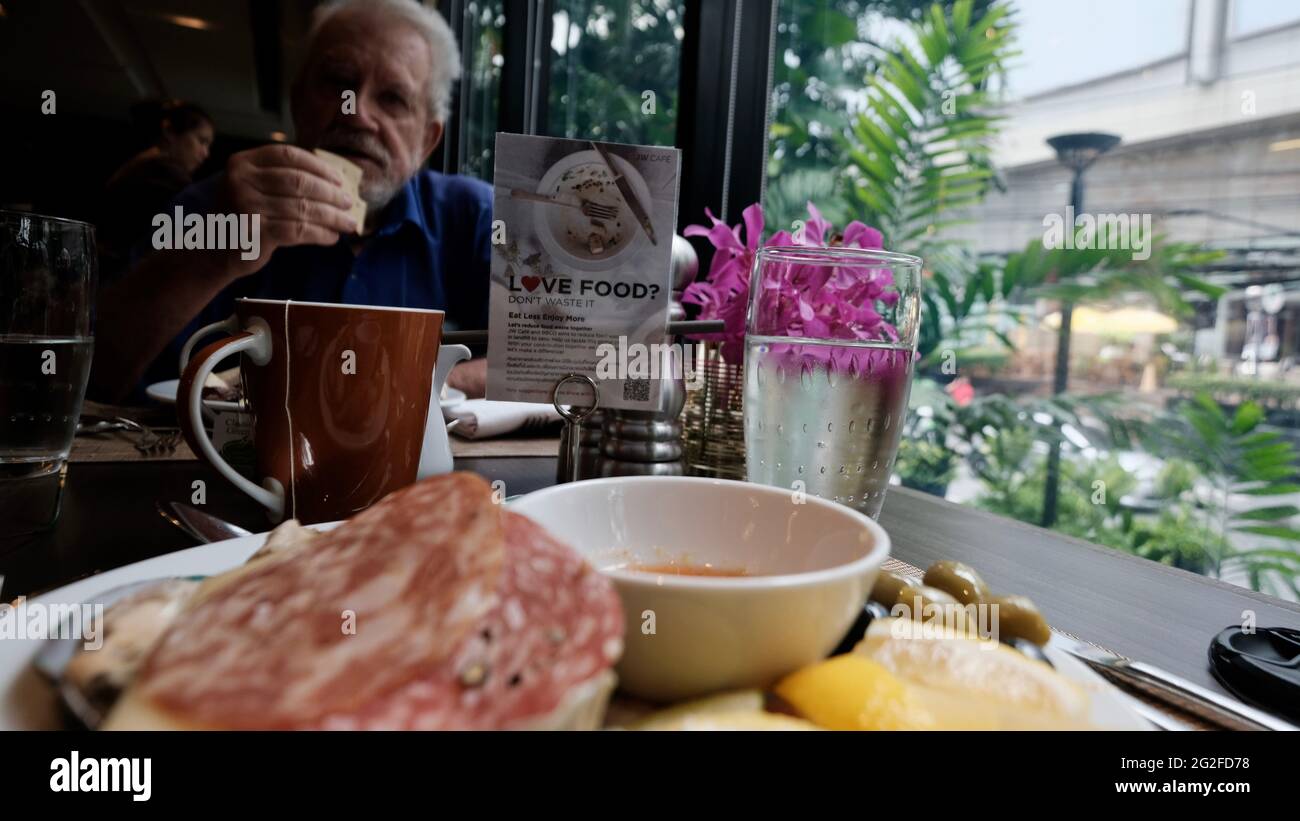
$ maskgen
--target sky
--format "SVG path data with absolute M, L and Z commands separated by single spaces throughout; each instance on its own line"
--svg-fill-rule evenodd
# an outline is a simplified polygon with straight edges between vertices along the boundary
M 1012 64 L 1008 81 L 1014 96 L 1025 96 L 1130 69 L 1181 53 L 1187 45 L 1191 0 L 1020 0 L 1015 2 L 1019 20 L 1018 49 L 1023 52 Z M 1228 26 L 1229 36 L 1238 36 L 1300 19 L 1300 0 L 1232 0 Z

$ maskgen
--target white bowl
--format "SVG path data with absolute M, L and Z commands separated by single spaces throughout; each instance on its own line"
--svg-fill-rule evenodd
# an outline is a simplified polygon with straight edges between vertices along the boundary
M 845 506 L 784 489 L 733 481 L 682 477 L 616 477 L 560 485 L 523 496 L 510 504 L 512 510 L 530 517 L 585 556 L 592 565 L 612 578 L 621 597 L 626 619 L 625 651 L 618 668 L 622 690 L 655 701 L 673 701 L 731 688 L 765 686 L 786 673 L 825 657 L 840 641 L 862 607 L 889 548 L 889 537 L 875 521 Z M 659 566 L 671 563 L 745 571 L 737 577 L 663 574 L 628 569 L 632 566 Z

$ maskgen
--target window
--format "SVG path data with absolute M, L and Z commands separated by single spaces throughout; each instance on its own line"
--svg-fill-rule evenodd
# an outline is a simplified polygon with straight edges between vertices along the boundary
M 461 140 L 458 161 L 459 172 L 491 181 L 494 158 L 495 134 L 498 128 L 500 88 L 505 57 L 503 51 L 503 28 L 505 24 L 504 0 L 473 0 L 465 4 L 461 36 L 464 70 L 461 84 L 460 117 Z
M 676 133 L 684 9 L 679 0 L 556 0 L 550 24 L 548 91 L 543 133 L 553 136 L 637 144 L 674 145 Z
M 866 80 L 880 54 L 871 46 L 873 22 L 878 27 L 882 17 L 868 13 L 868 4 L 854 0 L 789 0 L 779 3 L 776 22 L 767 179 L 764 202 L 769 225 L 788 226 L 807 216 L 806 203 L 811 200 L 827 210 L 825 216 L 842 225 L 848 212 L 833 195 L 844 152 L 836 137 L 848 128 L 849 115 L 860 107 Z
M 496 130 L 683 147 L 681 224 L 701 222 L 705 206 L 734 225 L 743 207 L 761 196 L 769 234 L 805 218 L 810 200 L 837 227 L 857 218 L 884 231 L 888 248 L 925 257 L 928 277 L 915 404 L 933 412 L 915 416 L 899 456 L 897 480 L 969 504 L 1292 600 L 1300 598 L 1300 496 L 1291 492 L 1300 437 L 1300 341 L 1294 327 L 1300 290 L 1300 171 L 1295 167 L 1300 102 L 1267 90 L 1296 86 L 1300 34 L 1288 5 L 1236 0 L 1225 19 L 1194 19 L 1190 0 L 1107 0 L 1083 5 L 1034 0 L 943 0 L 936 6 L 908 0 L 538 0 L 516 4 L 465 1 L 459 24 L 468 47 L 457 155 L 463 171 L 489 179 Z M 1084 174 L 1084 211 L 1130 218 L 1140 242 L 1165 238 L 1142 266 L 1134 253 L 1107 268 L 1048 276 L 1031 251 L 1044 247 L 1044 219 L 1064 213 L 1072 179 L 1044 138 L 1063 132 L 1116 132 L 1123 140 Z M 1267 451 L 1216 461 L 1201 441 L 1215 427 L 1246 426 Z M 1063 295 L 1068 295 L 1072 321 L 1067 368 L 1057 371 Z M 1273 28 L 1268 55 L 1238 49 L 1234 36 Z M 1194 40 L 1221 49 L 1204 71 L 1192 71 L 1187 45 Z M 1258 100 L 1227 85 L 1266 70 L 1285 73 L 1260 86 Z M 1263 480 L 1240 465 L 1269 459 L 1279 480 Z M 1207 94 L 1235 102 L 1207 108 Z
M 1137 68 L 1183 53 L 1187 47 L 1190 4 L 1187 0 L 1146 0 L 1136 3 L 1126 0 L 1093 0 L 1087 3 L 1065 3 L 1048 0 L 1030 0 L 1016 4 L 1018 34 L 1017 47 L 1023 54 L 1009 62 L 1008 85 L 1016 96 L 1028 96 Z
M 764 203 L 769 233 L 804 217 L 810 199 L 837 226 L 856 218 L 883 230 L 890 249 L 923 255 L 928 275 L 914 410 L 897 463 L 902 484 L 1294 601 L 1300 598 L 1300 341 L 1295 330 L 1300 280 L 1300 99 L 1264 99 L 1264 88 L 1298 87 L 1300 27 L 1294 3 L 1236 0 L 1225 19 L 1193 19 L 1188 0 L 1103 0 L 1084 4 L 1026 0 L 942 2 L 940 26 L 924 3 L 835 0 L 782 0 L 777 4 Z M 1070 268 L 1070 255 L 1052 257 L 1044 222 L 1067 212 L 1072 177 L 1045 138 L 1062 133 L 1112 132 L 1122 141 L 1082 173 L 1082 212 L 1128 220 L 1127 233 L 1110 235 L 1102 268 Z M 1207 58 L 1208 71 L 1192 71 L 1187 46 L 1192 40 L 1222 51 Z M 1069 357 L 1058 367 L 1063 306 L 1070 306 Z M 1265 46 L 1228 37 L 1273 29 Z M 1214 110 L 1203 101 L 1220 93 L 1228 103 Z
M 1300 7 L 1294 3 L 1275 0 L 1232 0 L 1232 33 L 1236 36 L 1246 36 L 1279 27 L 1294 24 L 1300 24 Z
M 495 137 L 499 130 L 625 143 L 675 145 L 685 12 L 682 0 L 557 0 L 507 4 L 502 0 L 472 0 L 450 4 L 450 18 L 461 39 L 464 67 L 458 109 L 453 118 L 458 142 L 444 149 L 443 167 L 492 181 Z

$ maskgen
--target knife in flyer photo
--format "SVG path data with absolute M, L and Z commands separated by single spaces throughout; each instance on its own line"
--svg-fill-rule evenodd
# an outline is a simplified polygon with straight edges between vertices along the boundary
M 616 168 L 608 151 L 592 140 L 590 144 L 602 159 L 610 172 L 621 196 L 645 232 L 652 245 L 657 245 L 656 236 L 650 219 L 645 209 L 638 199 L 629 182 Z

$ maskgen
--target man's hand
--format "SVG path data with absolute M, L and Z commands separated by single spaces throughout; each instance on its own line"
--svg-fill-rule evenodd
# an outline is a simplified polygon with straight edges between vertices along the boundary
M 471 399 L 485 397 L 486 387 L 486 371 L 487 361 L 484 357 L 461 362 L 455 365 L 448 376 L 447 382 L 448 386 L 461 390 Z
M 96 354 L 90 382 L 97 397 L 117 402 L 126 396 L 158 353 L 229 283 L 260 270 L 278 247 L 309 244 L 330 245 L 357 229 L 350 212 L 353 197 L 342 188 L 343 180 L 327 163 L 301 148 L 277 143 L 232 155 L 218 193 L 217 210 L 224 213 L 259 215 L 258 258 L 241 260 L 241 250 L 167 251 L 148 255 L 121 281 L 107 288 L 99 300 Z
M 350 214 L 354 198 L 344 190 L 342 177 L 322 160 L 306 150 L 285 143 L 260 147 L 232 155 L 228 162 L 219 197 L 219 208 L 226 213 L 260 215 L 260 256 L 253 260 L 243 260 L 237 252 L 227 252 L 222 260 L 222 269 L 232 279 L 252 274 L 263 267 L 277 247 L 303 245 L 334 245 L 341 235 L 356 232 L 358 228 Z

